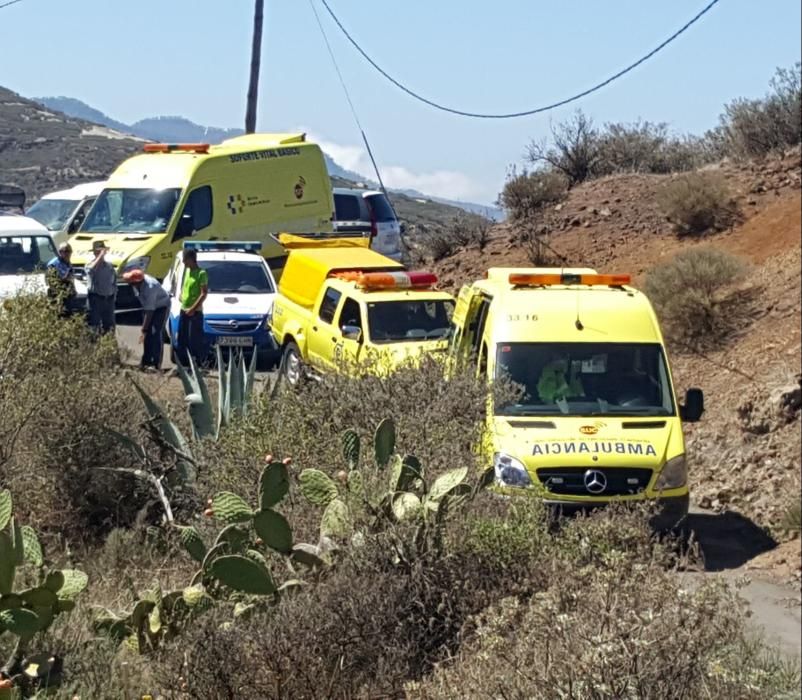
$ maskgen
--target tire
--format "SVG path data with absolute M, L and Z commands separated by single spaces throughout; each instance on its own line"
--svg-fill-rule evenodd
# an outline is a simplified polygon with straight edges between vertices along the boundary
M 299 347 L 294 341 L 290 341 L 285 346 L 281 363 L 281 377 L 290 387 L 295 388 L 299 386 L 303 382 L 304 374 L 304 366 Z

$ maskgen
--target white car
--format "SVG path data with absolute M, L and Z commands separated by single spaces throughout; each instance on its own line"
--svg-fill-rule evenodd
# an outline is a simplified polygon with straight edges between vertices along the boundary
M 0 301 L 10 298 L 21 292 L 45 293 L 47 289 L 45 277 L 45 270 L 49 261 L 56 257 L 57 253 L 52 237 L 48 231 L 34 222 L 35 227 L 20 222 L 24 217 L 4 214 L 0 213 Z M 85 307 L 87 293 L 85 285 L 77 279 L 75 283 L 77 294 L 76 307 Z
M 402 257 L 402 227 L 397 218 L 393 208 L 385 195 L 379 191 L 350 188 L 333 188 L 335 211 L 334 230 L 343 235 L 361 235 L 370 238 L 370 248 L 396 261 L 400 261 Z
M 198 265 L 207 272 L 209 281 L 208 294 L 203 304 L 204 330 L 207 352 L 213 352 L 215 346 L 244 349 L 246 353 L 258 352 L 257 361 L 260 369 L 270 369 L 278 363 L 279 350 L 267 324 L 276 294 L 276 283 L 267 262 L 260 254 L 262 242 L 205 241 L 200 242 L 185 242 L 184 249 L 196 249 Z M 172 297 L 167 330 L 171 347 L 171 358 L 175 358 L 180 308 L 180 295 L 185 269 L 180 252 L 162 285 Z
M 102 192 L 105 182 L 92 182 L 75 186 L 69 189 L 46 194 L 27 210 L 26 215 L 35 219 L 52 232 L 58 244 L 77 231 L 97 197 Z

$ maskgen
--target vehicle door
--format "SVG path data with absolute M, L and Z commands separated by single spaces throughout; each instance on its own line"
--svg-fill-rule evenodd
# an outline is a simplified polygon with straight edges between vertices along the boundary
M 462 336 L 460 342 L 460 356 L 463 361 L 467 361 L 476 367 L 476 376 L 484 376 L 487 370 L 488 348 L 485 333 L 487 319 L 491 302 L 491 298 L 482 293 L 475 293 L 469 298 L 462 330 Z
M 359 303 L 352 298 L 346 297 L 341 306 L 337 319 L 337 330 L 339 334 L 339 338 L 335 346 L 334 355 L 335 365 L 349 365 L 359 362 L 364 344 L 364 316 Z
M 334 349 L 342 337 L 334 322 L 342 297 L 341 292 L 332 286 L 327 286 L 322 294 L 320 303 L 310 322 L 307 341 L 308 353 L 308 360 L 311 365 L 320 369 L 330 371 L 334 369 Z

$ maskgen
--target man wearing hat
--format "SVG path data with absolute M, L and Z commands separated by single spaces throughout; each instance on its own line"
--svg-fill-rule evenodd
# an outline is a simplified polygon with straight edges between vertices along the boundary
M 161 369 L 164 342 L 163 336 L 170 305 L 170 298 L 167 292 L 156 279 L 146 274 L 141 270 L 135 269 L 123 274 L 123 278 L 132 288 L 135 295 L 139 300 L 143 310 L 143 319 L 139 341 L 143 346 L 143 354 L 140 363 L 140 369 L 153 368 L 157 370 Z
M 60 304 L 62 316 L 68 316 L 73 313 L 77 294 L 75 286 L 73 269 L 71 265 L 72 248 L 68 243 L 64 242 L 58 246 L 58 254 L 47 263 L 45 276 L 47 287 L 47 293 L 51 300 Z
M 106 260 L 105 256 L 108 250 L 103 241 L 95 240 L 92 245 L 94 257 L 86 266 L 88 298 L 88 320 L 90 328 L 94 331 L 104 334 L 113 331 L 115 326 L 115 307 L 117 287 L 117 278 L 114 266 Z

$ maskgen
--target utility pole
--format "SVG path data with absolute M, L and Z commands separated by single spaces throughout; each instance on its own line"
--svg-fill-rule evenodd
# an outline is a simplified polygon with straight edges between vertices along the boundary
M 249 87 L 247 97 L 247 106 L 245 122 L 245 132 L 249 134 L 254 133 L 256 129 L 256 124 L 258 93 L 262 39 L 264 4 L 264 0 L 255 0 L 254 23 Z

